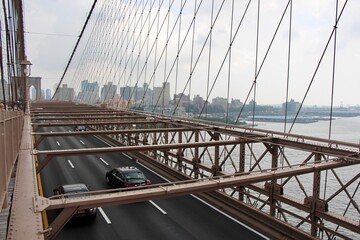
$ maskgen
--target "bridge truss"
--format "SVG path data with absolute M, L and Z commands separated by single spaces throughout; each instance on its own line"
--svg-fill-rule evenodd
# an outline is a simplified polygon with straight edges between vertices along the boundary
M 35 138 L 34 153 L 41 160 L 36 169 L 39 174 L 55 156 L 118 152 L 127 154 L 175 182 L 168 185 L 155 185 L 147 189 L 124 193 L 116 191 L 98 191 L 85 199 L 73 198 L 65 203 L 61 197 L 35 199 L 36 211 L 58 208 L 70 209 L 67 216 L 58 217 L 49 227 L 52 231 L 47 238 L 54 236 L 78 208 L 120 204 L 155 198 L 168 197 L 196 193 L 222 210 L 228 213 L 268 236 L 275 237 L 288 236 L 294 239 L 314 238 L 333 239 L 337 238 L 348 239 L 360 237 L 358 196 L 360 155 L 359 145 L 305 136 L 231 125 L 126 110 L 67 103 L 39 103 L 32 103 L 31 119 Z M 37 151 L 35 146 L 48 136 L 95 135 L 110 143 L 113 147 L 97 148 Z M 74 126 L 85 125 L 89 131 L 81 132 L 38 132 L 39 128 L 46 126 Z

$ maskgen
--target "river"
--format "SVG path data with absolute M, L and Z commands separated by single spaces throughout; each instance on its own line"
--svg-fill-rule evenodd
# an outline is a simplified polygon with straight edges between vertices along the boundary
M 329 131 L 330 133 L 330 139 L 340 141 L 359 144 L 359 152 L 360 150 L 360 117 L 343 117 L 332 120 L 331 125 L 331 132 L 329 129 L 330 121 L 320 121 L 312 123 L 298 123 L 294 124 L 291 133 L 304 135 L 314 137 L 329 139 Z M 360 172 L 360 165 L 354 165 L 354 166 L 337 169 L 334 171 L 338 175 L 342 182 L 342 183 L 339 182 L 333 172 L 328 171 L 328 175 L 322 172 L 321 181 L 322 188 L 321 193 L 321 197 L 324 197 L 324 186 L 326 181 L 326 199 L 341 188 L 340 184 L 345 184 Z M 329 211 L 344 213 L 346 210 L 346 216 L 356 220 L 360 220 L 360 214 L 352 205 L 347 211 L 346 209 L 349 203 L 349 198 L 344 191 L 337 195 L 334 201 L 329 201 Z M 284 123 L 272 122 L 255 122 L 255 128 L 260 129 L 282 132 L 284 132 Z M 355 190 L 359 183 L 359 179 L 357 179 L 347 188 L 350 195 L 356 194 L 352 197 L 358 205 L 360 201 L 360 196 L 359 192 Z M 299 190 L 296 182 L 292 182 L 286 188 L 286 194 L 297 196 L 301 195 L 301 191 Z M 309 178 L 305 176 L 298 176 L 305 188 L 311 187 L 312 183 L 312 177 Z M 298 160 L 304 160 L 306 156 L 301 152 L 287 152 L 287 155 L 294 158 L 299 157 Z M 357 239 L 360 235 L 354 235 L 346 230 L 344 229 L 338 229 L 338 231 L 352 238 Z M 289 123 L 286 126 L 288 130 L 291 126 Z M 298 210 L 292 209 L 296 212 Z
M 331 132 L 330 139 L 335 140 L 349 142 L 359 144 L 360 138 L 360 116 L 356 117 L 351 117 L 335 118 L 331 123 Z M 296 123 L 293 127 L 291 133 L 304 135 L 328 139 L 329 137 L 329 129 L 330 121 L 319 121 L 312 123 Z M 275 131 L 284 132 L 284 123 L 272 122 L 255 122 L 256 125 L 255 128 L 270 130 Z M 288 130 L 292 125 L 288 122 L 286 126 Z

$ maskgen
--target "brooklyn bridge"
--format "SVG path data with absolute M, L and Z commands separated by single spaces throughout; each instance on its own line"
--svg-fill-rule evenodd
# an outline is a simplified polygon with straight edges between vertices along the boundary
M 349 16 L 358 15 L 359 4 L 352 1 L 334 1 L 328 9 L 310 1 L 306 4 L 293 1 L 201 1 L 147 0 L 137 1 L 95 0 L 89 6 L 87 14 L 50 99 L 41 98 L 41 85 L 47 80 L 33 75 L 36 64 L 30 61 L 28 35 L 24 27 L 27 20 L 23 0 L 2 1 L 1 29 L 0 160 L 1 239 L 294 239 L 360 239 L 360 211 L 359 207 L 360 165 L 359 125 L 337 126 L 337 89 L 346 84 L 349 89 L 346 95 L 359 103 L 359 97 L 351 93 L 355 87 L 351 82 L 359 76 L 359 69 L 353 66 L 359 56 L 359 41 L 342 36 L 356 25 Z M 261 108 L 260 103 L 272 105 L 273 101 L 281 103 L 276 123 L 267 128 L 259 124 L 260 113 L 266 113 L 269 119 L 275 116 L 266 108 Z M 314 100 L 327 103 L 326 114 L 317 112 L 322 123 L 307 120 L 306 106 Z M 145 180 L 134 182 L 121 175 L 130 170 L 137 170 Z M 319 19 L 309 14 L 310 9 L 327 12 L 329 19 Z M 345 57 L 345 46 L 353 46 L 353 57 Z M 69 186 L 84 186 L 80 192 L 66 191 Z M 355 141 L 339 137 L 344 132 L 354 135 Z M 320 126 L 326 126 L 319 137 Z M 315 25 L 317 30 L 305 29 Z M 117 185 L 122 178 L 126 182 Z M 307 129 L 306 134 L 298 129 Z

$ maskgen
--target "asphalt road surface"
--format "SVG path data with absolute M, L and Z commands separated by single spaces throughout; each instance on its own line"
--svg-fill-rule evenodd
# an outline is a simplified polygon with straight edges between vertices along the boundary
M 166 239 L 177 240 L 204 239 L 209 240 L 214 239 L 265 239 L 261 235 L 202 201 L 192 195 L 172 198 L 99 208 L 95 219 L 90 221 L 83 219 L 69 222 L 61 231 L 55 239 L 76 239 L 95 240 L 104 239 L 129 239 L 133 240 L 148 239 Z M 167 181 L 163 178 L 135 161 L 125 154 L 113 153 L 109 154 L 82 155 L 53 158 L 41 172 L 41 178 L 44 196 L 48 197 L 54 195 L 52 190 L 62 184 L 84 183 L 92 190 L 111 189 L 105 180 L 105 173 L 112 168 L 123 166 L 134 166 L 140 169 L 152 183 L 161 183 Z M 39 150 L 49 150 L 100 147 L 109 147 L 105 143 L 93 136 L 69 136 L 65 137 L 53 137 L 45 138 L 38 147 Z M 40 129 L 40 131 L 73 131 L 71 127 L 50 127 Z M 54 210 L 46 212 L 49 223 L 56 217 L 57 212 Z

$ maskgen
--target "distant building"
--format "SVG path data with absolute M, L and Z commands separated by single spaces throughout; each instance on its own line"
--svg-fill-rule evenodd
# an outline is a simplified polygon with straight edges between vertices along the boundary
M 256 102 L 254 100 L 250 100 L 248 104 L 249 107 L 252 107 L 256 106 Z
M 105 84 L 101 90 L 100 98 L 102 102 L 109 100 L 113 100 L 116 96 L 117 86 L 112 84 L 112 82 L 108 82 L 106 85 Z
M 227 106 L 227 99 L 222 97 L 217 97 L 212 99 L 212 103 L 210 104 L 223 107 L 225 110 Z
M 51 98 L 51 90 L 50 89 L 46 89 L 45 92 L 45 100 L 50 100 Z
M 129 100 L 134 101 L 135 101 L 134 87 L 126 86 L 125 87 L 121 87 L 120 90 L 120 95 L 121 99 L 129 101 Z
M 82 92 L 86 91 L 88 86 L 89 82 L 88 80 L 85 80 L 81 81 L 81 92 Z
M 164 82 L 162 86 L 163 87 L 154 87 L 153 96 L 152 105 L 161 106 L 165 107 L 169 107 L 170 103 L 170 83 L 166 83 Z
M 87 80 L 83 80 L 81 83 L 81 92 L 78 93 L 77 100 L 88 104 L 93 104 L 99 102 L 99 84 L 96 82 L 91 83 Z
M 241 99 L 231 99 L 230 108 L 233 109 L 238 109 L 242 107 L 243 105 L 243 103 L 239 100 Z
M 286 102 L 282 104 L 282 110 L 284 113 L 287 109 L 287 113 L 296 113 L 299 109 L 301 104 L 299 102 L 295 102 L 294 99 L 291 99 L 290 102 Z
M 192 103 L 197 112 L 199 112 L 203 109 L 205 104 L 205 100 L 199 95 L 195 95 L 197 96 L 194 96 Z
M 144 106 L 150 106 L 152 102 L 153 92 L 153 91 L 146 82 L 145 84 L 144 82 L 142 90 L 142 96 L 141 93 L 141 89 L 140 92 L 137 98 L 137 102 L 140 104 L 142 100 Z M 140 98 L 141 96 L 141 100 Z
M 176 106 L 179 107 L 188 107 L 190 103 L 190 95 L 182 94 L 184 93 L 180 93 L 178 94 L 174 94 L 174 98 L 173 101 L 175 108 Z
M 59 87 L 54 98 L 56 100 L 60 100 L 71 101 L 73 100 L 75 96 L 75 92 L 73 88 L 68 88 L 67 84 L 63 84 L 62 87 Z

